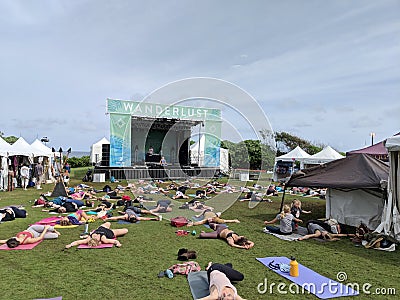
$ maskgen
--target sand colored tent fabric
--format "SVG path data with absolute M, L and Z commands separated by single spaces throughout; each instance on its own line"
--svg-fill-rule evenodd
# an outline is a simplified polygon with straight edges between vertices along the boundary
M 381 218 L 381 222 L 376 231 L 389 235 L 395 238 L 400 242 L 400 215 L 399 211 L 400 203 L 400 135 L 395 136 L 387 139 L 385 145 L 388 150 L 389 156 L 390 168 L 390 172 L 388 186 L 388 192 L 387 199 L 385 203 Z
M 110 144 L 110 143 L 104 136 L 102 139 L 95 143 L 91 146 L 90 160 L 92 164 L 97 164 L 101 162 L 102 160 L 102 148 L 104 144 Z
M 325 163 L 339 159 L 341 159 L 345 157 L 339 153 L 331 147 L 327 145 L 324 149 L 317 153 L 309 157 L 304 159 L 304 164 L 320 164 Z
M 304 187 L 327 188 L 326 201 L 326 218 L 331 217 L 336 219 L 341 223 L 353 226 L 359 226 L 361 221 L 373 230 L 379 225 L 384 206 L 385 190 L 389 174 L 389 166 L 385 163 L 366 154 L 354 155 L 310 168 L 302 170 L 292 175 L 286 185 L 288 187 L 299 186 Z

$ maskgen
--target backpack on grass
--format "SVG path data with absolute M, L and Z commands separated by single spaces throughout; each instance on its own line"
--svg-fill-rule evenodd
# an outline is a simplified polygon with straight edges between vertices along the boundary
M 176 227 L 180 227 L 185 226 L 189 223 L 189 220 L 186 218 L 182 216 L 177 216 L 179 217 L 172 218 L 171 221 L 171 225 Z

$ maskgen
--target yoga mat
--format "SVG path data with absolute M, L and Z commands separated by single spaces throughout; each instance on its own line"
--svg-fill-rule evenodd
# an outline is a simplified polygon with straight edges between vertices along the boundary
M 192 272 L 188 273 L 187 278 L 193 298 L 194 299 L 199 299 L 205 297 L 209 295 L 209 286 L 208 282 L 207 273 L 206 271 L 199 271 L 197 272 Z
M 56 224 L 55 226 L 54 224 L 54 228 L 60 229 L 61 227 L 61 229 L 64 228 L 74 228 L 80 226 L 78 225 L 71 225 L 63 226 L 59 224 Z
M 115 245 L 113 244 L 103 244 L 103 243 L 95 247 L 90 247 L 86 244 L 82 244 L 77 247 L 79 249 L 98 249 L 107 248 L 111 248 Z
M 141 221 L 133 222 L 134 223 L 124 220 L 118 220 L 118 222 L 116 223 L 121 224 L 136 224 L 140 222 Z
M 260 262 L 266 266 L 271 270 L 302 287 L 309 292 L 321 299 L 327 299 L 346 296 L 354 296 L 359 294 L 359 292 L 352 289 L 339 282 L 333 280 L 323 276 L 308 268 L 304 266 L 299 263 L 299 277 L 293 277 L 288 274 L 290 273 L 281 272 L 279 269 L 277 270 L 270 268 L 268 265 L 272 260 L 274 264 L 281 263 L 290 264 L 290 259 L 286 257 L 266 257 L 264 258 L 255 258 Z
M 37 246 L 38 244 L 42 242 L 42 240 L 39 241 L 35 243 L 30 244 L 26 244 L 20 245 L 14 248 L 10 248 L 5 244 L 4 244 L 0 246 L 0 250 L 30 250 Z
M 294 241 L 308 233 L 307 229 L 303 227 L 298 227 L 297 232 L 295 232 L 289 235 L 282 235 L 266 231 L 267 230 L 263 230 L 263 232 L 274 236 L 282 240 L 290 241 Z
M 58 296 L 60 297 L 48 298 L 33 299 L 36 300 L 62 300 L 62 296 Z
M 56 225 L 56 221 L 60 220 L 62 218 L 60 217 L 47 217 L 49 218 L 45 218 L 35 223 L 35 224 L 42 225 L 49 225 L 53 226 Z

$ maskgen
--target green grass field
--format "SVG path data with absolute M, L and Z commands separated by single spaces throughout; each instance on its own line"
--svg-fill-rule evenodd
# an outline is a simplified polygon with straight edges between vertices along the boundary
M 62 296 L 65 300 L 74 299 L 193 299 L 185 276 L 179 275 L 172 279 L 156 277 L 160 270 L 164 270 L 177 262 L 177 252 L 179 248 L 188 248 L 198 251 L 197 261 L 203 268 L 209 261 L 225 263 L 230 262 L 245 275 L 245 281 L 236 284 L 239 294 L 248 299 L 318 299 L 313 295 L 291 294 L 288 289 L 282 288 L 288 294 L 280 294 L 276 287 L 279 283 L 289 285 L 289 281 L 269 270 L 255 259 L 256 257 L 279 256 L 295 256 L 300 263 L 323 275 L 335 280 L 338 272 L 345 272 L 347 276 L 345 283 L 370 284 L 369 294 L 361 292 L 357 299 L 398 299 L 392 295 L 374 295 L 376 289 L 385 289 L 394 288 L 400 294 L 400 275 L 398 269 L 400 259 L 398 251 L 389 253 L 356 247 L 346 238 L 336 242 L 320 242 L 313 240 L 298 242 L 287 242 L 262 232 L 264 220 L 274 218 L 279 209 L 281 197 L 274 197 L 272 203 L 263 202 L 250 210 L 247 202 L 237 202 L 223 214 L 224 218 L 238 218 L 242 223 L 228 225 L 235 231 L 250 238 L 255 244 L 254 249 L 246 250 L 231 248 L 222 240 L 202 240 L 194 236 L 177 236 L 175 232 L 177 228 L 171 226 L 167 220 L 124 225 L 113 223 L 113 228 L 128 227 L 129 233 L 120 239 L 122 248 L 77 250 L 73 248 L 66 251 L 62 251 L 67 243 L 77 239 L 84 228 L 60 229 L 62 235 L 56 240 L 45 241 L 30 251 L 0 251 L 1 274 L 0 289 L 0 299 L 24 299 L 47 298 Z M 40 195 L 36 189 L 21 190 L 17 189 L 12 192 L 0 192 L 0 207 L 15 204 L 21 204 L 25 206 L 29 214 L 28 218 L 0 224 L 0 239 L 5 239 L 27 228 L 29 224 L 49 216 L 37 208 L 31 208 L 31 202 Z M 302 198 L 303 208 L 312 211 L 312 215 L 303 215 L 304 220 L 325 217 L 325 201 L 312 198 Z M 87 169 L 73 170 L 71 184 L 79 183 Z M 97 227 L 103 221 L 97 221 L 89 226 L 91 230 Z M 224 197 L 238 197 L 237 193 L 220 196 L 222 202 Z M 275 283 L 272 289 L 262 293 L 265 288 L 265 281 L 269 287 Z M 44 191 L 52 190 L 52 186 L 44 184 Z M 105 183 L 95 183 L 95 188 L 102 188 Z M 285 202 L 290 203 L 294 196 L 288 195 Z M 204 226 L 197 226 L 196 231 L 207 230 Z M 235 182 L 237 186 L 243 183 Z

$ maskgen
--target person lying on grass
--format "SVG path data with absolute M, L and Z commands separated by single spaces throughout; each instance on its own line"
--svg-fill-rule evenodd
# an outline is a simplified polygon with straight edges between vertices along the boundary
M 122 236 L 128 233 L 128 228 L 116 229 L 110 229 L 111 225 L 111 222 L 106 222 L 90 233 L 86 238 L 79 240 L 74 241 L 64 247 L 68 249 L 74 246 L 85 244 L 91 247 L 96 247 L 103 243 L 104 244 L 113 244 L 117 247 L 121 247 L 123 245 L 115 238 L 121 236 Z
M 255 243 L 249 240 L 244 236 L 241 236 L 236 233 L 232 230 L 231 230 L 224 224 L 209 223 L 210 228 L 211 228 L 215 231 L 211 232 L 206 232 L 202 231 L 199 236 L 199 238 L 205 238 L 222 239 L 226 241 L 230 246 L 243 249 L 247 249 L 247 250 L 253 247 Z
M 237 290 L 231 281 L 241 281 L 244 279 L 244 275 L 238 271 L 232 268 L 232 264 L 228 263 L 226 264 L 222 264 L 209 262 L 208 266 L 206 267 L 209 286 L 210 295 L 197 300 L 217 300 L 221 299 L 228 300 L 244 300 L 239 294 L 238 296 Z
M 239 223 L 241 222 L 237 219 L 233 219 L 229 220 L 230 219 L 224 219 L 220 218 L 221 213 L 218 213 L 214 212 L 210 209 L 205 209 L 200 215 L 196 215 L 197 218 L 199 218 L 203 215 L 203 219 L 199 221 L 195 222 L 190 222 L 186 225 L 189 226 L 193 226 L 205 224 L 215 223 L 219 224 L 230 223 Z
M 8 207 L 1 208 L 0 211 L 0 221 L 2 222 L 15 220 L 17 218 L 26 218 L 28 214 L 27 214 L 26 210 L 16 206 L 6 206 Z
M 281 213 L 276 216 L 273 220 L 269 221 L 265 221 L 264 224 L 273 224 L 278 221 L 280 221 L 280 225 L 279 227 L 275 226 L 266 226 L 265 229 L 272 233 L 274 233 L 282 235 L 287 235 L 292 234 L 293 229 L 292 226 L 292 221 L 299 222 L 301 223 L 303 221 L 300 219 L 298 219 L 293 216 L 290 211 L 290 207 L 288 205 L 284 205 L 283 210 Z
M 1 245 L 2 244 L 6 243 L 9 248 L 14 248 L 20 245 L 28 244 L 32 244 L 45 239 L 56 239 L 61 234 L 55 230 L 53 226 L 47 225 L 32 225 L 24 231 L 17 233 L 16 236 L 11 238 L 7 240 L 0 240 Z
M 156 214 L 151 212 L 152 211 L 142 209 L 138 207 L 132 206 L 130 206 L 126 208 L 125 212 L 118 212 L 123 214 L 124 215 L 110 217 L 105 219 L 105 221 L 111 221 L 124 220 L 130 222 L 135 223 L 139 221 L 149 221 L 151 220 L 158 221 L 162 219 Z M 158 217 L 141 217 L 140 214 L 150 214 Z
M 353 234 L 344 234 L 340 233 L 340 228 L 339 224 L 335 225 L 330 225 L 326 222 L 320 223 L 316 220 L 312 220 L 307 223 L 307 229 L 309 234 L 306 235 L 302 237 L 298 238 L 298 241 L 305 240 L 312 238 L 318 238 L 325 239 L 330 241 L 334 241 L 339 240 L 339 237 L 341 237 L 356 236 Z M 333 233 L 328 230 L 328 225 L 330 228 L 335 227 L 336 227 L 335 232 L 337 233 Z M 324 223 L 328 224 L 326 225 L 322 224 Z
M 170 212 L 172 211 L 171 202 L 168 198 L 167 200 L 159 200 L 158 199 L 156 208 L 150 210 L 151 213 L 163 213 Z
M 98 216 L 88 216 L 83 210 L 79 210 L 75 212 L 63 217 L 59 220 L 56 223 L 62 226 L 78 225 L 83 224 L 80 222 L 91 222 L 98 218 L 96 217 Z

